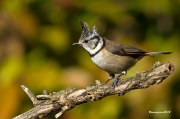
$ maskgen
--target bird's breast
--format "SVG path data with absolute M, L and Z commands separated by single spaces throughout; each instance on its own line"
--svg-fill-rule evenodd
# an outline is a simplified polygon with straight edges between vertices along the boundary
M 92 60 L 96 65 L 110 74 L 117 74 L 123 72 L 121 71 L 126 71 L 130 68 L 137 62 L 134 58 L 127 56 L 122 56 L 116 55 L 108 51 L 105 48 L 103 49 L 95 55 L 91 57 Z

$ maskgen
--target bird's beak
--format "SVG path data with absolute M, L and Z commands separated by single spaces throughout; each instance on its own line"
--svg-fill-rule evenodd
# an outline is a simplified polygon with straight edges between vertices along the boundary
M 71 45 L 77 45 L 81 46 L 81 44 L 79 43 L 74 43 Z

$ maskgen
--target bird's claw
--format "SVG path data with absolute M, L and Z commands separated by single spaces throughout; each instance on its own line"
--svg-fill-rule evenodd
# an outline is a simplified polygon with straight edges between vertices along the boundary
M 113 83 L 112 82 L 112 86 L 114 89 L 117 85 L 119 78 L 120 77 L 115 77 Z

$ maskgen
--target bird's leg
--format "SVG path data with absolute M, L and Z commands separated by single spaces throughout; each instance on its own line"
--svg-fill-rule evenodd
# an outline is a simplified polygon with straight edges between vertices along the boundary
M 121 75 L 126 75 L 127 71 L 123 71 L 122 73 L 115 77 L 113 83 L 112 82 L 112 87 L 116 88 L 114 87 L 116 86 L 119 79 L 119 77 L 123 76 Z
M 109 74 L 109 78 L 103 83 L 105 84 L 109 81 L 115 77 L 115 74 Z

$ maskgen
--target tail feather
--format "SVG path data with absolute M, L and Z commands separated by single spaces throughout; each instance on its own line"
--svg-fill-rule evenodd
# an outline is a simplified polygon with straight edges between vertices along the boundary
M 162 54 L 171 54 L 173 52 L 147 52 L 146 55 L 153 56 L 159 55 Z

